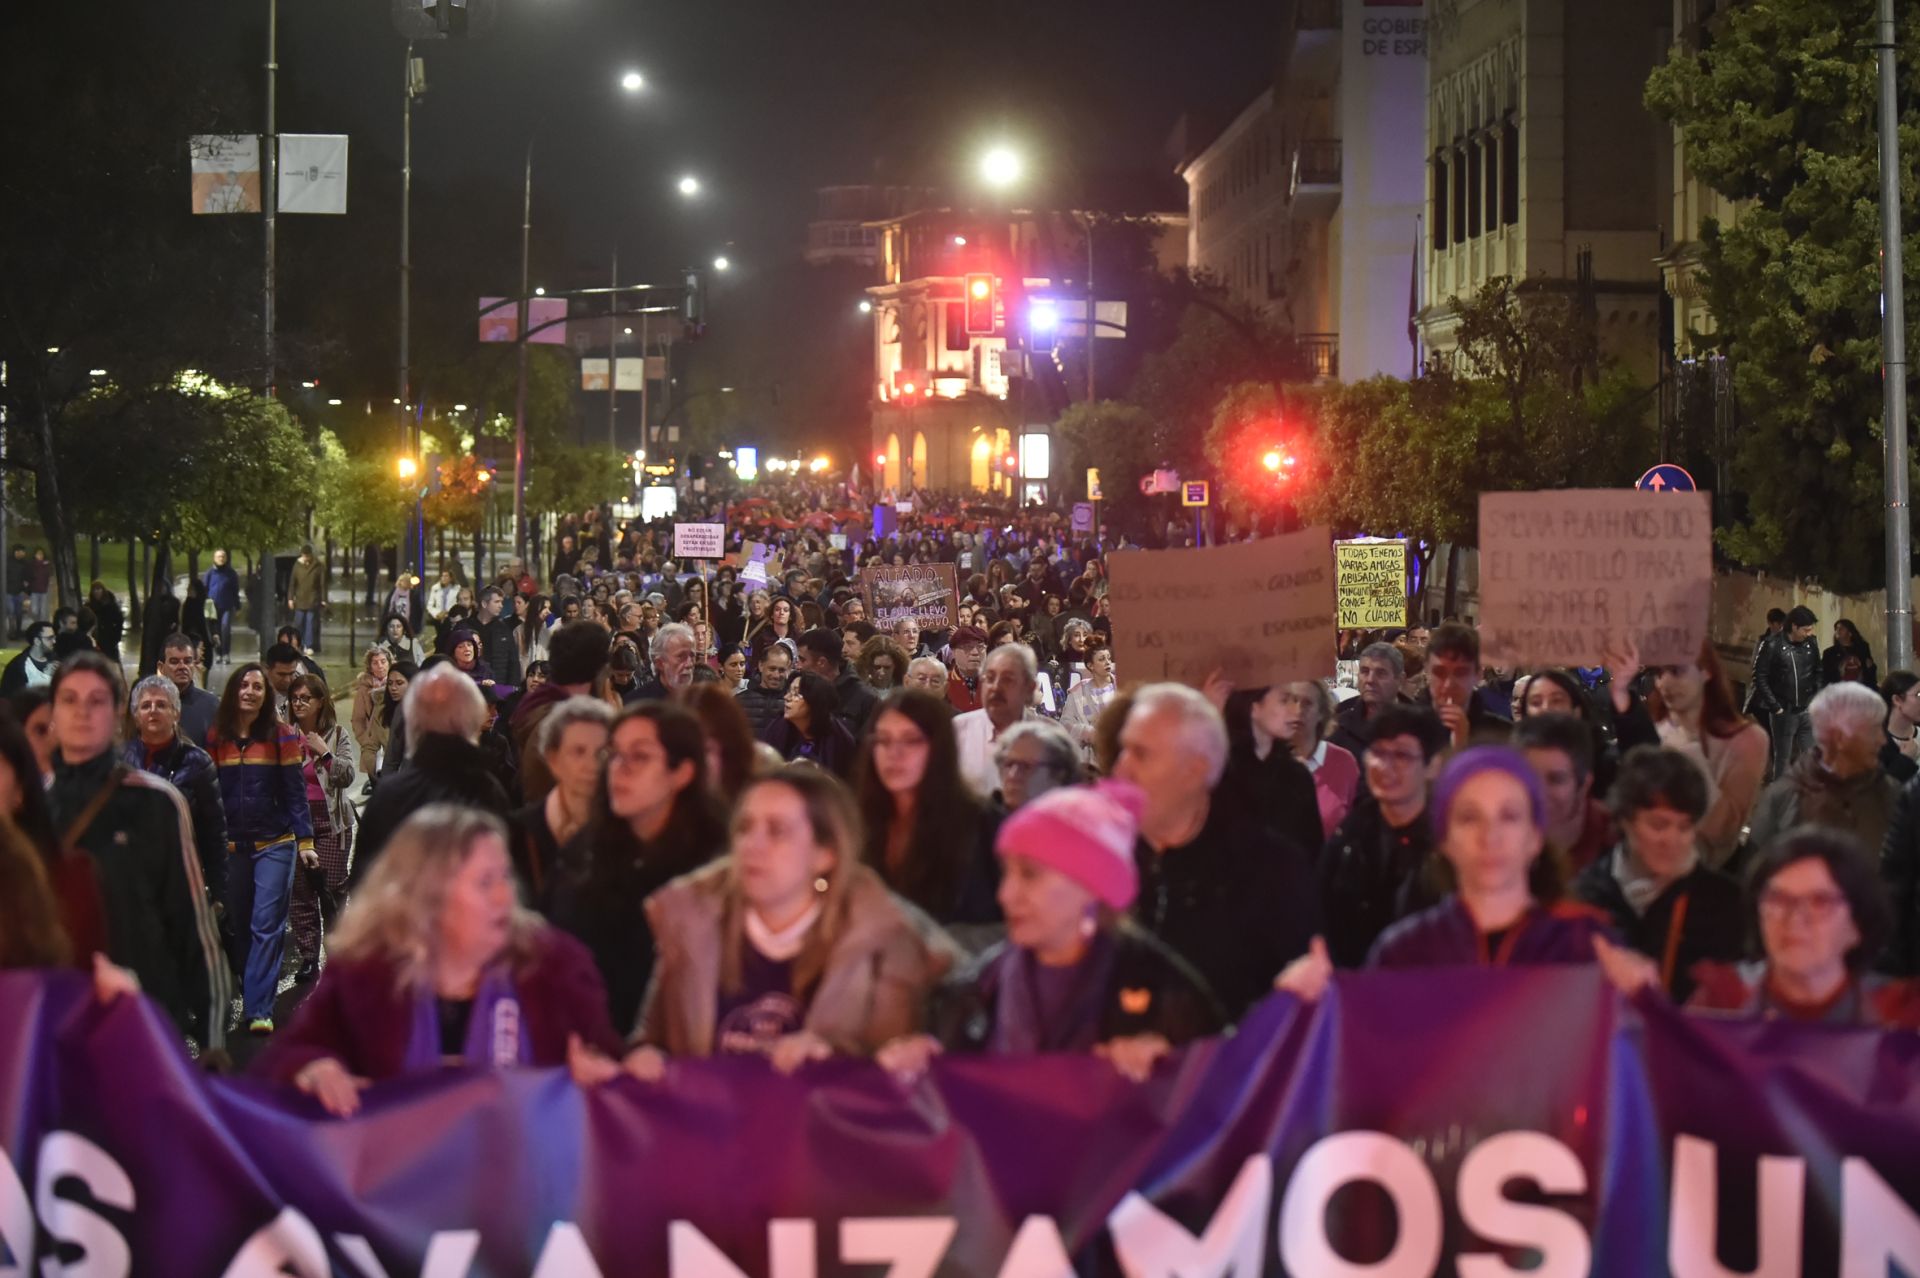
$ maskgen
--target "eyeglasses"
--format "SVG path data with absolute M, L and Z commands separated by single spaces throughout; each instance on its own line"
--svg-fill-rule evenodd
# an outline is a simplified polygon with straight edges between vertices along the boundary
M 607 747 L 597 752 L 597 761 L 608 766 L 617 765 L 633 768 L 646 767 L 652 760 L 652 755 L 647 753 L 623 752 Z
M 1823 923 L 1833 918 L 1839 910 L 1849 905 L 1843 893 L 1824 891 L 1798 895 L 1770 888 L 1761 894 L 1758 904 L 1760 913 L 1770 922 L 1785 922 L 1797 916 L 1803 916 L 1810 922 Z
M 310 704 L 316 699 L 309 694 L 303 693 L 297 693 L 290 696 L 288 700 L 290 705 Z
M 1010 777 L 1023 777 L 1036 772 L 1044 772 L 1051 773 L 1057 771 L 1056 765 L 1047 761 L 1033 761 L 1008 758 L 999 761 L 997 767 L 1002 775 Z

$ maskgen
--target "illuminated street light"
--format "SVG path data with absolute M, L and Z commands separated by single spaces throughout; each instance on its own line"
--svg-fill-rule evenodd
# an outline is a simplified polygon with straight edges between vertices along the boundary
M 1056 302 L 1049 298 L 1038 298 L 1031 301 L 1029 308 L 1029 326 L 1034 333 L 1051 333 L 1057 330 L 1059 319 L 1059 310 Z
M 543 286 L 534 288 L 534 294 L 537 296 L 544 296 L 546 292 Z
M 731 265 L 729 259 L 724 256 L 717 256 L 713 262 L 713 266 L 716 271 L 725 272 L 729 270 Z
M 873 309 L 872 301 L 863 299 L 858 305 L 859 312 L 863 314 L 870 314 Z
M 644 78 L 638 70 L 628 70 L 621 79 L 621 87 L 626 91 L 631 93 L 640 91 L 644 86 Z
M 1271 472 L 1277 472 L 1282 464 L 1281 454 L 1277 451 L 1267 451 L 1262 460 L 1263 466 Z
M 829 461 L 827 457 L 821 456 L 813 459 L 810 464 L 810 470 L 814 473 L 820 473 L 826 471 L 829 465 Z
M 683 196 L 690 197 L 697 195 L 701 189 L 701 185 L 697 178 L 690 174 L 679 179 L 677 186 L 679 191 Z
M 623 330 L 624 335 L 631 336 L 633 330 L 629 327 L 625 327 Z
M 1010 147 L 1002 145 L 989 149 L 981 158 L 980 171 L 983 178 L 989 185 L 1000 188 L 1008 187 L 1018 182 L 1024 174 L 1024 163 L 1020 155 Z
M 956 235 L 952 237 L 952 242 L 955 247 L 966 247 L 968 242 L 964 235 Z
M 887 453 L 881 452 L 876 454 L 874 459 L 876 467 L 883 468 L 887 463 Z
M 403 455 L 397 459 L 396 468 L 399 479 L 403 482 L 412 481 L 418 473 L 418 462 L 411 456 Z
M 453 406 L 453 411 L 458 412 L 464 412 L 468 411 L 468 405 L 462 403 L 458 403 Z
M 330 398 L 327 402 L 329 406 L 333 406 L 337 407 L 342 405 L 342 400 L 338 398 Z

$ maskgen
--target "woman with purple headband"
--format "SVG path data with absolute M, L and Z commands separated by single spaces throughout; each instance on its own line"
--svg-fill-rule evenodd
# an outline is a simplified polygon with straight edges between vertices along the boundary
M 1546 798 L 1541 783 L 1521 753 L 1501 745 L 1464 749 L 1448 763 L 1435 784 L 1430 812 L 1453 890 L 1440 903 L 1400 921 L 1379 937 L 1367 959 L 1368 968 L 1395 968 L 1458 965 L 1496 966 L 1599 962 L 1610 980 L 1626 994 L 1659 981 L 1651 961 L 1617 944 L 1602 913 L 1560 900 L 1560 870 L 1545 853 Z M 1288 966 L 1275 986 L 1309 1001 L 1319 998 L 1334 970 L 1322 940 L 1315 938 L 1308 954 Z

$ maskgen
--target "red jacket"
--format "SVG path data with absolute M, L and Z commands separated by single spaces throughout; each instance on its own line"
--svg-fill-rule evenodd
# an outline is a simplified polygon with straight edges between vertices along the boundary
M 394 964 L 381 958 L 331 960 L 310 997 L 302 1004 L 291 1025 L 274 1038 L 255 1064 L 256 1071 L 278 1081 L 289 1082 L 311 1061 L 327 1057 L 338 1059 L 350 1074 L 378 1081 L 402 1074 L 413 1026 L 413 994 L 399 990 Z M 610 1024 L 603 982 L 586 948 L 567 934 L 542 926 L 531 957 L 514 976 L 515 991 L 523 1014 L 534 1067 L 564 1065 L 569 1035 L 577 1033 L 585 1043 L 618 1058 L 622 1043 Z
M 982 705 L 977 687 L 970 689 L 964 679 L 956 673 L 950 673 L 947 688 L 947 699 L 956 714 L 981 709 Z

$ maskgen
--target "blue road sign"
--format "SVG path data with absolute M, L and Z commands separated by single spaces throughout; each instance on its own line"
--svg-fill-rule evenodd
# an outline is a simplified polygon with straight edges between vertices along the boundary
M 1648 469 L 1637 481 L 1635 487 L 1643 491 L 1668 492 L 1697 492 L 1697 486 L 1692 476 L 1683 467 L 1663 462 Z

